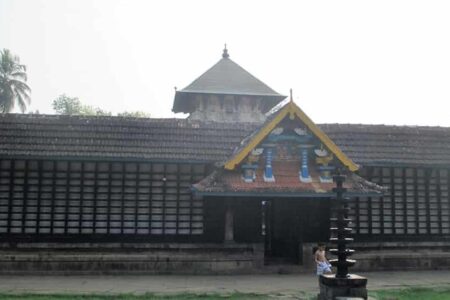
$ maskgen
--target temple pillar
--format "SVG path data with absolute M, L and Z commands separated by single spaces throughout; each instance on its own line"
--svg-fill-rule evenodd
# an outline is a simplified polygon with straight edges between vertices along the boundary
M 266 161 L 264 173 L 264 178 L 263 178 L 265 182 L 275 182 L 275 178 L 273 174 L 272 164 L 273 154 L 273 145 L 269 145 L 265 147 L 265 157 Z
M 308 147 L 303 146 L 299 149 L 301 149 L 301 165 L 299 174 L 299 178 L 301 182 L 311 182 L 312 180 L 310 176 L 308 164 Z

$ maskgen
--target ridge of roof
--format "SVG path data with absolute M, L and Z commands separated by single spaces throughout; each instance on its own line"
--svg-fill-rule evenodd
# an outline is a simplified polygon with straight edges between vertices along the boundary
M 115 116 L 71 115 L 45 114 L 32 114 L 9 113 L 0 114 L 0 123 L 2 124 L 10 122 L 19 123 L 20 121 L 33 122 L 45 121 L 50 122 L 55 121 L 53 122 L 61 121 L 86 123 L 94 125 L 95 124 L 100 124 L 104 122 L 111 121 L 121 126 L 124 122 L 128 122 L 145 125 L 146 124 L 166 124 L 170 125 L 181 124 L 189 124 L 195 126 L 202 126 L 200 125 L 210 126 L 213 128 L 217 127 L 221 128 L 226 127 L 232 128 L 237 127 L 241 128 L 249 127 L 254 128 L 256 123 L 246 122 L 236 123 L 224 122 L 220 122 L 208 120 L 201 120 L 185 118 L 147 118 L 124 116 Z
M 148 122 L 152 123 L 162 122 L 160 123 L 181 122 L 196 124 L 209 124 L 213 125 L 215 124 L 222 125 L 237 126 L 247 125 L 254 128 L 260 127 L 267 121 L 259 123 L 245 122 L 234 123 L 206 120 L 202 120 L 186 118 L 164 118 L 120 116 L 108 116 L 86 115 L 71 115 L 49 114 L 42 113 L 36 114 L 14 113 L 0 113 L 0 121 L 10 119 L 24 119 L 28 120 L 37 119 L 47 119 L 62 120 L 66 119 L 79 120 L 112 120 L 117 121 L 121 120 L 126 121 L 135 121 L 144 123 Z M 402 129 L 423 129 L 450 130 L 450 126 L 439 126 L 417 125 L 376 124 L 351 123 L 316 123 L 317 126 L 329 129 L 336 127 L 361 128 L 359 127 L 371 128 Z M 279 102 L 281 106 L 277 105 L 278 109 L 275 111 L 270 111 L 265 115 L 269 118 L 286 105 L 290 101 Z

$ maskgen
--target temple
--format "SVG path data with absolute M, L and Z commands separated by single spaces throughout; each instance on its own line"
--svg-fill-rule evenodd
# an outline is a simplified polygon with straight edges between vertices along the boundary
M 358 262 L 355 270 L 434 268 L 450 267 L 450 128 L 351 124 L 315 124 L 293 100 L 276 92 L 232 60 L 226 48 L 219 61 L 185 88 L 175 92 L 173 111 L 190 114 L 186 119 L 157 119 L 114 117 L 6 114 L 0 115 L 0 258 L 0 274 L 41 271 L 114 273 L 121 272 L 172 273 L 234 273 L 304 271 L 313 268 L 311 253 L 313 245 L 330 239 L 330 216 L 334 205 L 332 176 L 337 172 L 346 176 L 344 186 L 350 199 L 350 216 Z

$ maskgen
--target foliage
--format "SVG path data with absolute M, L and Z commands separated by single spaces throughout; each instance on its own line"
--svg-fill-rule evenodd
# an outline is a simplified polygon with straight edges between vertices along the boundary
M 31 90 L 26 83 L 27 79 L 26 66 L 21 64 L 19 57 L 14 55 L 7 49 L 3 49 L 0 53 L 0 112 L 10 112 L 15 108 L 16 101 L 22 113 L 26 110 L 26 106 L 30 103 L 30 95 Z
M 126 111 L 124 112 L 116 114 L 119 116 L 126 117 L 144 118 L 150 118 L 151 114 L 146 112 L 140 111 L 132 111 L 130 112 Z
M 82 104 L 80 100 L 76 97 L 70 97 L 64 94 L 62 94 L 57 98 L 53 101 L 52 106 L 56 113 L 64 115 L 90 115 L 105 116 L 109 116 L 112 114 L 97 107 Z
M 64 94 L 63 94 L 53 101 L 52 106 L 56 113 L 61 114 L 69 115 L 80 114 L 82 106 L 81 102 L 80 101 L 77 97 L 69 97 Z
M 57 114 L 66 115 L 76 115 L 99 116 L 112 116 L 111 112 L 105 111 L 100 108 L 87 105 L 83 104 L 77 97 L 70 97 L 64 94 L 62 94 L 55 99 L 52 104 L 53 109 Z M 129 112 L 125 111 L 126 112 L 118 113 L 118 116 L 128 117 L 143 118 L 149 118 L 150 114 L 146 112 L 140 111 L 133 111 Z

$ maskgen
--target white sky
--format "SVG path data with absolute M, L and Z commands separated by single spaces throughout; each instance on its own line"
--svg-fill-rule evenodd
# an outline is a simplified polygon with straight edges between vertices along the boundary
M 450 1 L 397 1 L 393 0 L 361 1 L 213 1 L 159 1 L 15 0 L 0 0 L 0 48 L 8 48 L 20 57 L 22 62 L 28 66 L 29 84 L 32 89 L 32 111 L 38 110 L 42 113 L 53 113 L 50 102 L 62 93 L 78 97 L 85 103 L 114 112 L 137 110 L 149 111 L 153 117 L 175 117 L 171 111 L 175 85 L 180 89 L 185 87 L 220 59 L 224 42 L 228 45 L 230 58 L 278 92 L 287 95 L 293 87 L 295 102 L 317 123 L 348 123 L 450 126 Z

